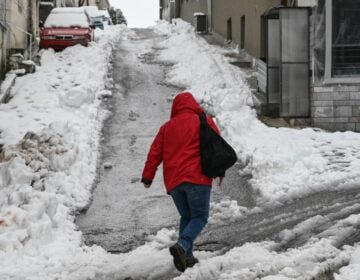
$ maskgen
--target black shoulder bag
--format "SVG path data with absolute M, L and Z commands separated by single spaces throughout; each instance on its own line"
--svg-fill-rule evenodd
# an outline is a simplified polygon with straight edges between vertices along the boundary
M 237 156 L 233 148 L 218 134 L 210 127 L 207 121 L 205 113 L 199 114 L 200 122 L 200 150 L 202 173 L 205 175 L 212 178 L 225 176 L 225 171 L 230 167 L 235 164 L 237 160 Z

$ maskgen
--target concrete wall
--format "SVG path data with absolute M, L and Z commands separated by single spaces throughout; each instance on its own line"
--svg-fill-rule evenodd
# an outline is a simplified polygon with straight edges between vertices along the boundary
M 109 1 L 107 0 L 89 0 L 89 6 L 98 6 L 99 9 L 103 10 L 105 9 L 109 9 L 110 7 Z
M 30 1 L 32 6 L 31 11 L 32 9 L 32 13 L 30 21 L 31 21 L 31 25 L 29 29 L 27 30 L 30 31 L 35 36 L 39 36 L 40 32 L 39 24 L 40 18 L 40 0 L 32 0 L 34 1 Z
M 180 3 L 180 17 L 184 20 L 194 25 L 195 21 L 194 20 L 194 13 L 200 12 L 206 14 L 208 17 L 208 21 L 210 20 L 211 12 L 211 1 L 205 0 L 181 0 Z
M 108 0 L 85 0 L 85 1 L 84 5 L 91 6 L 98 6 L 98 8 L 103 10 L 104 9 L 108 9 L 110 8 L 110 4 Z M 74 6 L 79 6 L 79 0 L 66 0 L 68 1 L 72 1 Z
M 174 10 L 175 9 L 171 8 L 175 6 L 170 3 L 173 1 L 169 0 L 163 0 L 162 3 L 162 16 L 163 20 L 169 21 L 169 23 L 174 15 Z
M 7 59 L 10 54 L 19 51 L 26 54 L 29 46 L 30 38 L 25 32 L 32 34 L 34 40 L 39 32 L 39 0 L 25 0 L 21 1 L 7 1 L 7 10 L 6 14 L 7 28 L 0 27 L 0 37 L 1 39 L 0 44 L 1 48 L 0 55 L 0 67 L 1 77 L 3 77 L 7 67 Z
M 8 21 L 10 22 L 9 28 L 9 38 L 10 36 L 9 48 L 14 49 L 12 48 L 19 49 L 26 49 L 27 43 L 27 35 L 22 31 L 20 29 L 27 31 L 28 29 L 28 20 L 27 16 L 28 8 L 27 1 L 9 1 Z
M 241 17 L 245 14 L 245 50 L 254 57 L 262 57 L 261 48 L 261 16 L 271 8 L 281 4 L 281 0 L 213 0 L 213 5 L 212 9 L 213 13 L 212 24 L 212 30 L 223 37 L 225 40 L 227 37 L 227 22 L 231 17 L 232 27 L 232 39 L 235 44 L 240 45 L 241 39 Z
M 108 0 L 102 0 L 97 4 L 99 8 L 99 9 L 106 10 L 104 9 L 109 9 L 111 5 L 110 4 Z

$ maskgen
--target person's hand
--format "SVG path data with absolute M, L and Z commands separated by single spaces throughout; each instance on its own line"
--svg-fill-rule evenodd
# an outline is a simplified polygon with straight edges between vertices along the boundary
M 150 189 L 151 183 L 152 185 L 152 180 L 149 180 L 145 178 L 142 178 L 141 181 L 142 184 L 143 182 L 144 188 L 148 189 L 149 187 Z

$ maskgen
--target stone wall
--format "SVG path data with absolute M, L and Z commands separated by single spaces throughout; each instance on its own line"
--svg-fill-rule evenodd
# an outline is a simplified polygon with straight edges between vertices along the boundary
M 348 130 L 360 132 L 360 84 L 355 85 L 348 85 L 314 86 L 312 90 L 311 103 L 312 126 L 323 128 L 332 131 L 343 131 Z

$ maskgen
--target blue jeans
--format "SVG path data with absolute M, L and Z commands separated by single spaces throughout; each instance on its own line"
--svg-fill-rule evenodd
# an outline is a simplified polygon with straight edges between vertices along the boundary
M 184 248 L 187 257 L 193 256 L 193 242 L 207 223 L 209 212 L 211 186 L 191 184 L 192 183 L 182 183 L 170 192 L 176 207 L 181 217 L 180 219 L 179 238 L 178 243 Z

